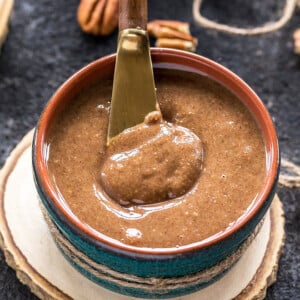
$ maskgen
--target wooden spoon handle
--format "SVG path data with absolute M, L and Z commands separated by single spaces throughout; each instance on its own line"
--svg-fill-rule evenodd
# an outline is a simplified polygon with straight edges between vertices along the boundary
M 120 31 L 125 29 L 132 28 L 136 28 L 138 27 L 144 30 L 146 30 L 147 26 L 147 0 L 120 0 L 119 5 L 119 29 Z

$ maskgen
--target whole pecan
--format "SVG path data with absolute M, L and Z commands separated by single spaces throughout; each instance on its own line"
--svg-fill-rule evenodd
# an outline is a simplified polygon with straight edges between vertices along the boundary
M 81 0 L 78 8 L 77 15 L 78 22 L 83 31 L 90 34 L 97 35 L 108 35 L 113 32 L 118 25 L 118 12 L 119 0 Z

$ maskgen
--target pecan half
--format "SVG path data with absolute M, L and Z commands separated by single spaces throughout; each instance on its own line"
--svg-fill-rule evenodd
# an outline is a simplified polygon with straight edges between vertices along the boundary
M 152 26 L 156 25 L 157 26 L 167 27 L 172 29 L 183 33 L 190 34 L 189 23 L 175 20 L 154 20 L 150 22 L 149 21 L 148 25 Z
M 198 40 L 190 34 L 189 25 L 188 23 L 174 20 L 155 20 L 147 23 L 147 29 L 149 34 L 157 38 L 156 45 L 157 47 L 170 48 L 174 48 L 189 51 L 196 51 L 197 43 L 198 45 Z
M 81 0 L 78 8 L 77 15 L 78 22 L 83 31 L 90 34 L 97 35 L 108 35 L 116 29 L 118 25 L 118 12 L 119 0 Z
M 155 45 L 156 47 L 167 48 L 174 48 L 176 49 L 188 51 L 195 52 L 196 50 L 197 43 L 195 43 L 192 41 L 185 40 L 176 38 L 158 38 Z
M 299 28 L 295 30 L 293 34 L 294 44 L 294 51 L 296 54 L 300 54 L 300 28 Z

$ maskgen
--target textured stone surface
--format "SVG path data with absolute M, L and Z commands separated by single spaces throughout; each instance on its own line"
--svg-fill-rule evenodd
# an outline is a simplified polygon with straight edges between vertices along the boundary
M 116 45 L 117 33 L 105 38 L 96 38 L 85 35 L 79 29 L 76 22 L 76 10 L 79 0 L 60 1 L 56 0 L 15 0 L 15 7 L 8 38 L 0 57 L 0 166 L 2 166 L 9 153 L 27 131 L 34 127 L 43 108 L 49 98 L 61 83 L 77 70 L 98 57 L 114 52 Z M 199 39 L 198 53 L 220 62 L 242 77 L 256 91 L 268 108 L 277 126 L 282 156 L 300 165 L 300 141 L 299 137 L 300 123 L 300 57 L 293 55 L 292 32 L 300 23 L 300 14 L 298 10 L 287 26 L 277 32 L 261 36 L 248 37 L 232 36 L 201 28 L 193 23 L 191 30 Z M 268 290 L 267 299 L 300 299 L 300 190 L 280 188 L 277 192 L 283 201 L 286 214 L 287 241 L 280 264 L 277 282 Z M 205 0 L 202 13 L 211 18 L 241 26 L 250 26 L 278 18 L 284 3 L 284 0 L 257 0 L 249 1 L 237 0 L 231 1 Z M 173 1 L 149 0 L 149 18 L 179 19 L 192 22 L 192 0 Z M 25 286 L 19 283 L 15 276 L 15 272 L 6 265 L 2 252 L 0 252 L 0 299 L 36 299 Z

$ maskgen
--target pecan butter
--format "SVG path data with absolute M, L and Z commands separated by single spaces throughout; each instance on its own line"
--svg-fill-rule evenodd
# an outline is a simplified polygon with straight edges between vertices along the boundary
M 182 71 L 168 70 L 156 70 L 155 75 L 158 99 L 165 123 L 144 125 L 131 131 L 110 149 L 106 149 L 106 139 L 112 84 L 110 80 L 102 81 L 86 90 L 81 91 L 71 102 L 67 109 L 60 114 L 51 129 L 48 142 L 50 145 L 48 167 L 54 183 L 68 206 L 79 219 L 102 234 L 126 244 L 142 247 L 177 247 L 202 240 L 217 234 L 233 224 L 254 202 L 264 183 L 266 171 L 266 158 L 264 142 L 259 129 L 251 114 L 238 98 L 222 86 L 207 77 Z M 132 154 L 131 159 L 122 161 L 123 167 L 118 166 L 116 160 L 112 159 L 114 154 Z M 182 140 L 182 147 L 178 148 L 172 141 L 177 138 Z M 165 140 L 163 131 L 168 135 Z M 155 139 L 159 144 L 151 143 Z M 109 177 L 108 183 L 103 181 Z
M 161 121 L 157 121 L 153 125 L 152 120 L 150 124 L 145 123 L 126 130 L 112 140 L 107 150 L 107 157 L 104 161 L 101 174 L 101 179 L 102 185 L 107 192 L 111 196 L 122 205 L 126 206 L 131 205 L 156 203 L 179 197 L 188 192 L 194 185 L 199 175 L 202 164 L 202 146 L 199 137 L 186 128 Z

